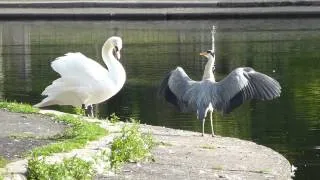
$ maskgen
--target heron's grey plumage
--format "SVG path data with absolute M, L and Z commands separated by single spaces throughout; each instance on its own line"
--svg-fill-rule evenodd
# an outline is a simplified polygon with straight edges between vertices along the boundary
M 242 67 L 234 70 L 226 77 L 222 80 L 218 82 L 213 81 L 209 79 L 200 81 L 195 81 L 190 78 L 181 67 L 178 67 L 169 73 L 163 81 L 160 88 L 160 93 L 165 97 L 167 101 L 175 105 L 183 112 L 197 112 L 198 118 L 199 120 L 203 120 L 206 116 L 209 105 L 215 110 L 225 113 L 229 113 L 235 108 L 241 105 L 244 101 L 252 99 L 265 100 L 270 100 L 280 96 L 281 88 L 278 82 L 270 77 L 255 70 L 249 67 Z

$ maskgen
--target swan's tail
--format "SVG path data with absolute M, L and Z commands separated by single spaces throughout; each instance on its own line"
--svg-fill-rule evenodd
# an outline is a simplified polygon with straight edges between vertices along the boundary
M 39 103 L 34 105 L 33 106 L 38 108 L 52 105 L 57 104 L 57 102 L 53 100 L 52 100 L 48 97 L 44 99 Z
M 75 84 L 70 83 L 66 83 L 66 79 L 64 79 L 60 78 L 56 80 L 43 91 L 42 95 L 48 96 L 39 103 L 34 105 L 34 107 L 43 107 L 53 105 L 64 105 L 81 106 L 83 101 L 84 103 L 86 98 L 87 99 L 89 95 L 86 88 L 84 87 L 78 86 Z
M 67 91 L 62 91 L 58 93 L 51 94 L 40 102 L 40 103 L 34 105 L 34 107 L 43 107 L 53 105 L 68 105 L 77 106 L 81 106 L 83 101 L 82 98 L 77 95 L 74 91 L 70 90 L 71 91 L 65 90 Z

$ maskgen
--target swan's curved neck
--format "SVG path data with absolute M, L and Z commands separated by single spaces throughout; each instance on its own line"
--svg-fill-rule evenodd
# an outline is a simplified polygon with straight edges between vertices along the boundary
M 215 79 L 213 71 L 215 60 L 215 55 L 214 57 L 210 55 L 208 59 L 208 61 L 206 65 L 205 66 L 204 72 L 202 80 L 210 80 L 215 82 Z
M 114 81 L 116 85 L 122 86 L 124 83 L 126 78 L 126 74 L 124 69 L 120 62 L 116 59 L 115 58 L 113 54 L 113 48 L 111 45 L 107 45 L 105 44 L 102 48 L 102 58 L 108 69 L 109 74 L 110 78 Z
M 111 45 L 105 44 L 104 44 L 102 48 L 102 58 L 104 62 L 108 68 L 108 72 L 109 71 L 113 68 L 111 68 L 112 66 L 112 62 L 115 61 L 116 61 L 116 60 L 113 55 L 113 47 Z

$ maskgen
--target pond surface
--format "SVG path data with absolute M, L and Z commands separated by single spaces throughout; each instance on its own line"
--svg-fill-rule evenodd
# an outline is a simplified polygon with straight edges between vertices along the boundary
M 196 80 L 201 79 L 205 62 L 203 58 L 199 57 L 199 52 L 211 48 L 211 26 L 216 25 L 216 78 L 221 79 L 235 68 L 241 66 L 250 66 L 257 70 L 273 77 L 279 81 L 282 86 L 282 96 L 276 100 L 263 102 L 257 101 L 248 102 L 226 116 L 214 114 L 214 127 L 216 134 L 250 140 L 274 149 L 284 155 L 297 167 L 296 179 L 316 179 L 320 166 L 320 68 L 320 19 L 307 19 L 281 20 L 229 20 L 197 21 L 151 21 L 147 22 L 125 21 L 66 21 L 58 22 L 52 21 L 0 22 L 0 98 L 25 102 L 35 104 L 43 98 L 40 94 L 44 88 L 57 78 L 58 74 L 51 69 L 50 64 L 55 58 L 71 51 L 75 52 L 79 51 L 91 58 L 101 63 L 101 46 L 109 36 L 118 35 L 122 37 L 124 42 L 121 61 L 126 69 L 128 79 L 123 89 L 115 96 L 108 101 L 99 105 L 97 113 L 100 117 L 106 117 L 114 112 L 123 119 L 136 118 L 143 123 L 201 132 L 201 126 L 194 114 L 182 114 L 178 112 L 169 104 L 156 96 L 159 84 L 165 74 L 177 66 L 183 67 L 190 77 Z M 206 123 L 206 132 L 210 133 L 210 123 Z M 54 107 L 64 111 L 69 108 Z

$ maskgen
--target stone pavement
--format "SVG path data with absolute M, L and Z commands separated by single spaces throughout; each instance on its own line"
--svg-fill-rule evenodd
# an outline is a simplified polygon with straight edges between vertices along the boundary
M 0 0 L 0 19 L 10 20 L 39 19 L 73 20 L 76 19 L 124 20 L 160 20 L 183 19 L 202 19 L 225 18 L 277 18 L 320 17 L 320 0 L 240 0 L 236 1 L 232 0 L 219 0 L 215 1 L 205 0 L 167 0 L 163 1 L 147 0 L 137 0 L 133 1 L 129 0 L 76 0 L 67 1 L 61 0 L 28 0 L 16 1 Z
M 83 149 L 75 149 L 70 152 L 64 153 L 56 153 L 46 159 L 50 163 L 62 162 L 63 158 L 68 158 L 76 156 L 82 159 L 93 163 L 94 167 L 98 174 L 95 178 L 99 180 L 108 179 L 139 179 L 143 180 L 156 179 L 164 179 L 168 180 L 187 179 L 246 179 L 250 180 L 265 179 L 291 179 L 291 164 L 280 154 L 267 147 L 251 142 L 234 138 L 217 136 L 213 137 L 207 133 L 203 138 L 200 133 L 146 125 L 140 125 L 142 132 L 151 132 L 158 145 L 153 150 L 154 161 L 150 162 L 128 163 L 119 172 L 109 171 L 104 171 L 110 167 L 109 161 L 97 158 L 107 152 L 110 152 L 110 147 L 114 137 L 118 135 L 121 128 L 125 123 L 121 122 L 114 124 L 99 120 L 86 118 L 87 121 L 98 123 L 102 127 L 109 130 L 110 134 L 95 141 L 89 142 Z M 26 159 L 10 162 L 4 169 L 5 180 L 22 180 L 26 179 L 27 163 Z M 47 110 L 41 110 L 40 113 L 53 113 L 59 115 L 61 112 Z M 21 114 L 17 119 L 26 118 Z M 46 124 L 45 119 L 42 122 Z

